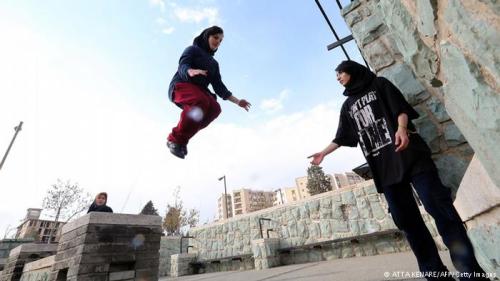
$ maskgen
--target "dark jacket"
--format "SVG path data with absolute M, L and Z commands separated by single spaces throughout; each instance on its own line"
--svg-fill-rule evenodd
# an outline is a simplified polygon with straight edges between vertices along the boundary
M 213 89 L 218 96 L 225 100 L 231 96 L 232 94 L 225 86 L 221 79 L 218 62 L 213 57 L 210 53 L 198 46 L 194 44 L 186 48 L 181 56 L 178 69 L 171 81 L 169 88 L 169 97 L 171 101 L 174 101 L 174 88 L 176 83 L 181 82 L 189 82 L 197 85 L 209 93 L 208 85 L 211 84 Z M 194 69 L 208 70 L 207 76 L 199 75 L 190 78 L 187 72 L 189 68 Z
M 395 152 L 395 134 L 398 128 L 397 117 L 402 113 L 406 113 L 408 117 L 408 130 L 414 132 L 415 128 L 411 121 L 419 117 L 418 113 L 409 105 L 400 91 L 388 80 L 382 77 L 377 77 L 366 68 L 365 73 L 352 71 L 351 77 L 352 81 L 347 85 L 344 94 L 348 97 L 342 105 L 336 137 L 333 141 L 339 145 L 355 147 L 359 143 L 372 173 L 378 192 L 382 193 L 384 186 L 395 184 L 424 171 L 435 169 L 434 164 L 430 157 L 431 153 L 429 148 L 422 138 L 415 132 L 409 135 L 410 142 L 407 148 L 400 152 Z
M 104 205 L 98 206 L 94 201 L 89 208 L 87 213 L 94 212 L 104 212 L 113 213 L 113 212 L 112 208 L 111 208 L 106 205 Z

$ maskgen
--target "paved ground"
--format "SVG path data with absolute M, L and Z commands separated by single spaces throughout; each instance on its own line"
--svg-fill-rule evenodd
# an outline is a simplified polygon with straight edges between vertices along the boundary
M 350 281 L 369 281 L 392 280 L 426 280 L 424 279 L 404 275 L 409 274 L 418 270 L 416 260 L 411 252 L 400 253 L 344 259 L 278 267 L 265 270 L 237 271 L 201 274 L 176 278 L 164 278 L 159 280 L 167 281 L 241 281 L 283 281 L 287 280 L 296 281 L 325 281 L 329 280 Z M 450 259 L 448 251 L 440 252 L 443 261 L 450 271 L 455 271 Z M 384 275 L 388 273 L 390 275 L 387 279 Z

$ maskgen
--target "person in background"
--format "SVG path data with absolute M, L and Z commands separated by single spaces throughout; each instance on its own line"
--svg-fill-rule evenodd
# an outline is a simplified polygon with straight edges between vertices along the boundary
M 97 194 L 94 201 L 89 208 L 87 213 L 94 212 L 106 212 L 113 213 L 113 209 L 106 205 L 108 196 L 106 192 L 101 192 Z
M 354 61 L 343 61 L 336 69 L 338 82 L 345 87 L 344 94 L 347 98 L 342 105 L 336 137 L 325 149 L 310 156 L 312 165 L 319 165 L 325 156 L 331 153 L 341 146 L 355 147 L 359 144 L 372 172 L 377 191 L 384 194 L 396 226 L 403 231 L 417 260 L 420 270 L 428 280 L 455 280 L 441 260 L 435 243 L 422 218 L 411 189 L 412 184 L 424 206 L 425 210 L 434 218 L 439 233 L 448 249 L 455 268 L 461 273 L 460 280 L 489 280 L 475 258 L 473 247 L 468 237 L 461 218 L 454 207 L 450 189 L 442 184 L 436 167 L 431 157 L 431 151 L 423 139 L 416 132 L 411 120 L 418 118 L 418 114 L 407 102 L 400 91 L 386 78 L 378 77 L 366 67 Z

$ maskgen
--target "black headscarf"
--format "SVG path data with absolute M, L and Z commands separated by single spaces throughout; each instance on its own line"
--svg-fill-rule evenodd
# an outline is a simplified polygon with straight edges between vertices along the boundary
M 107 194 L 103 192 L 100 192 L 96 197 L 96 198 L 89 208 L 87 213 L 94 212 L 106 212 L 113 213 L 113 210 L 109 207 L 106 205 L 107 201 Z M 102 205 L 97 205 L 96 202 L 97 197 L 101 196 L 99 195 L 104 195 L 106 199 L 105 203 Z
M 214 26 L 207 28 L 201 32 L 202 33 L 193 40 L 193 45 L 195 45 L 203 49 L 213 56 L 217 50 L 211 50 L 208 42 L 209 36 L 217 34 L 223 34 L 223 29 L 217 26 Z
M 351 76 L 349 82 L 345 86 L 344 96 L 354 95 L 363 91 L 369 86 L 376 77 L 376 76 L 371 70 L 364 66 L 354 61 L 348 60 L 346 61 L 342 61 L 337 67 L 334 71 L 347 73 Z

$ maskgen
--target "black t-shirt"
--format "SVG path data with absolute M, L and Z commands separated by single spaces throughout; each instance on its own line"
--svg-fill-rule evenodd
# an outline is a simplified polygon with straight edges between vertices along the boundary
M 383 187 L 400 182 L 413 175 L 429 170 L 436 169 L 430 157 L 431 151 L 422 138 L 416 133 L 410 133 L 410 142 L 407 148 L 400 152 L 395 152 L 395 133 L 398 127 L 397 119 L 400 113 L 408 114 L 408 131 L 415 131 L 415 127 L 410 120 L 418 118 L 418 114 L 407 102 L 401 93 L 390 81 L 382 77 L 377 77 L 363 90 L 348 97 L 342 106 L 338 128 L 334 142 L 341 146 L 348 146 L 355 147 L 359 143 L 372 172 L 378 193 L 383 193 Z

